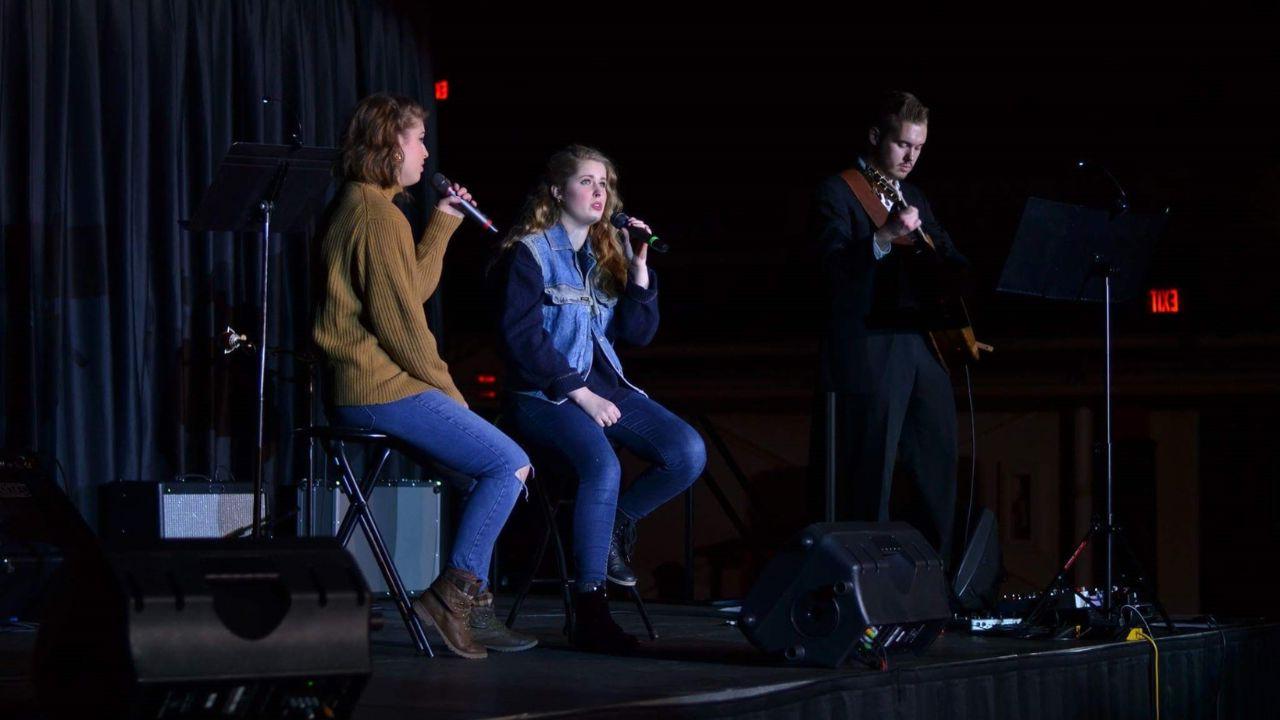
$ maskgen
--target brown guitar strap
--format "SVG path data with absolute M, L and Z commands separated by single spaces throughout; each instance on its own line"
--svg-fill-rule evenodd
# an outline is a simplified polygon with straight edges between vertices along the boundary
M 864 175 L 856 168 L 850 168 L 840 174 L 871 219 L 877 230 L 885 224 L 889 216 L 889 212 Z
M 841 176 L 849 187 L 864 209 L 877 229 L 882 228 L 889 216 L 889 211 L 885 206 L 866 178 L 858 168 L 852 168 L 842 172 Z M 946 372 L 950 373 L 944 354 L 938 344 L 937 339 L 932 333 L 925 332 L 925 336 L 929 341 L 931 350 Z
M 879 196 L 871 186 L 870 182 L 857 167 L 842 171 L 841 175 L 878 230 L 888 221 L 889 211 L 884 205 Z M 923 240 L 928 246 L 933 247 L 933 242 L 927 235 L 922 234 Z

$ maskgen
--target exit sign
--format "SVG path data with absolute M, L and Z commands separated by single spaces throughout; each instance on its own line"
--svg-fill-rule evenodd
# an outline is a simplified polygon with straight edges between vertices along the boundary
M 1180 303 L 1179 290 L 1175 288 L 1171 289 L 1152 289 L 1149 291 L 1150 305 L 1150 312 L 1153 314 L 1178 314 L 1180 311 Z
M 448 99 L 449 95 L 449 84 L 448 80 L 442 80 L 434 83 L 435 99 L 438 101 L 444 101 Z

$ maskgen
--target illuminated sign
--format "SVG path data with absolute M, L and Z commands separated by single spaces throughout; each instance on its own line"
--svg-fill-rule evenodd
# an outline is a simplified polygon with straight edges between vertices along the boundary
M 1180 311 L 1180 305 L 1179 290 L 1175 288 L 1170 289 L 1152 289 L 1149 291 L 1150 303 L 1150 312 L 1153 314 L 1178 314 Z

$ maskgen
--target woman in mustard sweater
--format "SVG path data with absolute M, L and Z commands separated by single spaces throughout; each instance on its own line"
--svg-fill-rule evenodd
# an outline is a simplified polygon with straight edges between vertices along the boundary
M 341 170 L 346 181 L 333 207 L 321 250 L 325 287 L 313 330 L 314 341 L 326 355 L 332 378 L 328 412 L 333 424 L 379 431 L 398 438 L 424 456 L 475 479 L 465 500 L 446 569 L 413 605 L 424 623 L 436 625 L 449 649 L 465 658 L 485 658 L 487 648 L 510 651 L 531 648 L 537 640 L 510 631 L 493 617 L 492 595 L 483 588 L 494 544 L 531 470 L 527 455 L 512 440 L 470 410 L 451 378 L 425 320 L 423 305 L 438 286 L 448 241 L 463 217 L 456 207 L 471 198 L 464 188 L 454 186 L 460 198 L 444 198 L 436 205 L 421 239 L 415 243 L 406 217 L 391 200 L 421 179 L 428 153 L 424 143 L 426 110 L 409 98 L 379 93 L 361 100 L 342 140 Z

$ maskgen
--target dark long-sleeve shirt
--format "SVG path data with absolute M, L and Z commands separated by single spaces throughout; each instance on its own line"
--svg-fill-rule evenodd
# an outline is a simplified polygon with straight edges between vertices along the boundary
M 505 386 L 511 390 L 540 390 L 555 401 L 565 398 L 569 392 L 584 387 L 615 402 L 633 391 L 619 377 L 596 343 L 592 367 L 585 377 L 573 369 L 566 358 L 554 347 L 550 336 L 543 328 L 542 306 L 545 296 L 541 270 L 530 249 L 522 244 L 516 244 L 506 252 L 497 268 L 497 277 L 500 287 L 500 331 L 508 373 Z M 641 346 L 651 341 L 658 327 L 657 274 L 650 268 L 648 289 L 629 281 L 619 300 L 605 335 L 610 342 Z M 586 245 L 579 251 L 581 264 L 585 265 Z

